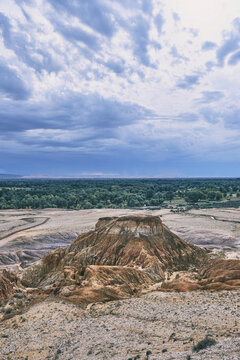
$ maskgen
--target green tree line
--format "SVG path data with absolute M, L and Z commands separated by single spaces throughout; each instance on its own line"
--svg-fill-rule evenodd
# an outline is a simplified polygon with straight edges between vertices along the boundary
M 0 209 L 11 209 L 30 208 L 34 209 L 53 208 L 80 209 L 103 208 L 115 208 L 154 207 L 162 207 L 175 201 L 190 204 L 205 202 L 222 201 L 240 198 L 240 179 L 130 179 L 94 180 L 20 180 L 0 180 Z

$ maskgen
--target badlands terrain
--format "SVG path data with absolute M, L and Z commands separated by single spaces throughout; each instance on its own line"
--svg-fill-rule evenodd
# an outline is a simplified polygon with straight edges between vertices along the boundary
M 83 232 L 93 229 L 98 218 L 109 216 L 122 216 L 132 214 L 138 214 L 157 215 L 161 216 L 163 222 L 175 233 L 185 240 L 197 245 L 206 247 L 218 252 L 223 251 L 228 258 L 240 259 L 240 209 L 215 209 L 193 210 L 183 213 L 172 213 L 169 209 L 155 210 L 106 209 L 76 210 L 46 209 L 42 210 L 0 210 L 0 268 L 7 268 L 16 270 L 40 258 L 51 250 L 69 245 L 77 236 Z
M 240 209 L 201 210 L 178 214 L 165 210 L 152 211 L 108 210 L 72 211 L 61 210 L 23 211 L 1 211 L 0 259 L 3 272 L 0 276 L 1 292 L 0 359 L 198 359 L 240 359 L 239 324 L 240 267 L 239 263 Z M 193 352 L 191 348 L 206 337 L 214 344 L 198 352 Z M 54 251 L 35 263 L 31 263 L 57 247 L 63 248 Z M 4 269 L 17 271 L 10 272 Z

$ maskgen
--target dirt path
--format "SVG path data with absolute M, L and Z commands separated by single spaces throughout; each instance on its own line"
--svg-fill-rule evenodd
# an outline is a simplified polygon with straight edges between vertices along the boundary
M 1 246 L 5 245 L 8 241 L 2 242 L 2 240 L 7 239 L 11 236 L 24 231 L 37 227 L 46 223 L 50 220 L 50 217 L 46 217 L 48 218 L 45 218 L 42 222 L 29 226 L 24 227 L 20 229 L 14 231 L 7 234 L 2 237 L 0 237 L 0 244 Z

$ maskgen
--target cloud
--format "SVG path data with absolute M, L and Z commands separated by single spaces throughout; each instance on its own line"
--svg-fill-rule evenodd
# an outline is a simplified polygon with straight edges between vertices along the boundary
M 77 43 L 79 42 L 84 44 L 89 48 L 95 51 L 100 49 L 100 42 L 97 36 L 88 32 L 77 26 L 65 25 L 56 21 L 52 20 L 53 25 L 54 24 L 56 31 L 57 31 L 63 35 L 68 41 Z
M 238 51 L 232 55 L 229 59 L 228 61 L 228 65 L 231 65 L 232 66 L 237 64 L 240 60 L 240 51 Z
M 224 61 L 227 55 L 235 51 L 239 46 L 239 39 L 234 37 L 233 38 L 227 39 L 217 51 L 216 54 L 220 67 L 224 65 Z
M 63 100 L 61 97 L 55 96 L 48 102 L 31 105 L 17 106 L 13 103 L 8 104 L 2 103 L 0 114 L 2 120 L 0 126 L 1 140 L 8 139 L 11 133 L 11 139 L 14 139 L 23 146 L 30 145 L 40 149 L 51 146 L 54 148 L 63 146 L 67 149 L 78 149 L 81 147 L 81 151 L 87 151 L 87 148 L 95 149 L 95 151 L 100 151 L 97 145 L 101 146 L 101 150 L 119 143 L 118 129 L 154 117 L 153 111 L 135 104 L 108 99 L 104 99 L 97 94 L 83 95 L 76 93 L 70 93 Z
M 234 137 L 234 143 L 236 139 L 239 145 L 239 141 L 238 139 L 240 135 L 240 109 L 236 106 L 231 107 L 227 107 L 220 110 L 219 109 L 215 109 L 211 107 L 206 107 L 202 108 L 200 112 L 203 117 L 208 123 L 215 124 L 220 124 L 219 128 L 222 129 L 222 139 L 224 139 L 224 145 L 222 149 L 224 152 L 225 146 L 230 148 L 231 144 L 231 140 L 229 138 L 229 133 L 233 139 Z
M 26 64 L 34 69 L 39 72 L 43 70 L 50 72 L 58 72 L 61 68 L 58 63 L 54 60 L 51 54 L 49 54 L 46 48 L 40 47 L 37 46 L 36 41 L 31 35 L 31 32 L 22 31 L 22 27 L 20 25 L 18 31 L 14 31 L 12 26 L 8 18 L 4 14 L 0 13 L 0 28 L 2 32 L 4 44 L 6 48 L 13 50 L 17 57 Z M 29 36 L 32 39 L 29 42 Z
M 232 107 L 234 108 L 229 108 L 223 111 L 225 112 L 222 113 L 222 117 L 224 121 L 225 127 L 228 128 L 236 130 L 240 130 L 240 108 L 239 108 L 236 106 Z M 238 133 L 236 133 L 236 136 L 238 136 Z
M 197 99 L 196 101 L 200 103 L 210 103 L 215 102 L 223 98 L 224 98 L 224 93 L 220 91 L 203 91 L 202 94 L 203 95 L 202 98 Z
M 173 11 L 172 15 L 175 22 L 176 22 L 180 21 L 180 17 L 178 13 L 174 12 Z
M 96 171 L 96 167 L 102 165 L 104 171 L 111 157 L 111 166 L 121 173 L 126 167 L 126 173 L 131 172 L 137 160 L 136 169 L 140 171 L 142 162 L 152 171 L 162 164 L 166 167 L 170 161 L 175 167 L 178 161 L 189 161 L 190 172 L 197 159 L 229 153 L 229 159 L 233 159 L 239 147 L 236 138 L 240 136 L 239 111 L 236 106 L 238 83 L 237 73 L 240 56 L 240 22 L 238 18 L 232 23 L 237 11 L 237 5 L 226 14 L 226 19 L 216 0 L 215 4 L 220 17 L 213 25 L 211 11 L 206 12 L 203 4 L 190 5 L 186 0 L 180 5 L 147 0 L 28 0 L 13 0 L 10 5 L 5 2 L 0 7 L 0 33 L 2 37 L 0 48 L 2 58 L 0 62 L 0 140 L 7 159 L 20 159 L 23 153 L 26 168 L 42 162 L 49 168 L 59 164 L 59 170 L 71 163 L 72 168 L 85 164 L 84 171 Z M 231 153 L 232 143 L 236 149 Z M 35 161 L 30 159 L 35 152 Z
M 215 49 L 217 46 L 217 44 L 213 42 L 209 41 L 207 41 L 202 44 L 202 49 L 203 51 L 207 51 Z
M 120 74 L 124 73 L 125 69 L 125 61 L 121 59 L 117 60 L 110 60 L 104 63 L 104 65 L 114 72 L 116 74 Z
M 176 87 L 183 89 L 190 89 L 195 85 L 199 84 L 200 75 L 187 75 L 175 85 L 178 86 Z
M 240 18 L 235 18 L 233 22 L 233 28 L 231 32 L 226 32 L 221 46 L 217 49 L 216 54 L 219 66 L 224 66 L 224 63 L 227 56 L 240 48 Z M 231 62 L 230 60 L 230 65 L 232 65 Z
M 25 84 L 14 69 L 9 68 L 0 58 L 0 92 L 7 97 L 8 97 L 14 100 L 26 100 L 30 96 L 30 92 Z
M 175 65 L 176 63 L 180 63 L 182 61 L 189 61 L 189 58 L 184 56 L 179 53 L 175 45 L 174 44 L 171 48 L 170 53 L 176 60 L 174 61 Z
M 149 54 L 148 53 L 148 46 L 150 42 L 149 37 L 150 24 L 148 20 L 144 17 L 140 15 L 133 19 L 133 23 L 129 28 L 129 32 L 131 36 L 132 40 L 133 52 L 136 57 L 141 64 L 147 66 L 152 66 L 152 65 Z
M 82 23 L 87 25 L 95 31 L 107 37 L 111 38 L 116 31 L 115 24 L 112 18 L 112 12 L 111 8 L 106 5 L 105 1 L 95 0 L 85 0 L 77 1 L 71 0 L 67 1 L 61 0 L 47 0 L 53 7 L 57 11 L 67 15 L 71 15 L 73 17 L 77 17 Z
M 161 34 L 163 25 L 164 23 L 164 19 L 163 17 L 160 13 L 156 15 L 154 19 L 154 22 L 157 28 L 159 34 Z
M 152 0 L 142 0 L 142 11 L 145 13 L 151 14 L 153 10 L 153 7 Z
M 217 124 L 219 121 L 221 117 L 220 112 L 217 111 L 210 107 L 204 107 L 200 109 L 200 113 L 203 117 L 205 121 L 211 124 Z

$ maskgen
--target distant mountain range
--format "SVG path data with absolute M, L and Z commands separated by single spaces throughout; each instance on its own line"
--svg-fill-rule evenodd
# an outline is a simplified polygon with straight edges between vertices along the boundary
M 0 179 L 13 179 L 22 178 L 22 177 L 21 175 L 11 174 L 0 174 Z
M 125 176 L 110 174 L 86 174 L 75 176 L 62 176 L 40 175 L 28 175 L 8 174 L 0 174 L 0 180 L 9 179 L 30 179 L 28 180 L 35 179 L 68 179 L 72 180 L 81 179 L 228 179 L 233 177 L 221 177 L 189 176 L 177 176 L 165 175 L 145 176 L 147 175 L 139 176 Z

